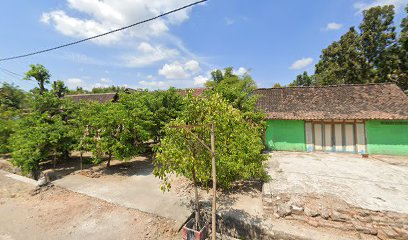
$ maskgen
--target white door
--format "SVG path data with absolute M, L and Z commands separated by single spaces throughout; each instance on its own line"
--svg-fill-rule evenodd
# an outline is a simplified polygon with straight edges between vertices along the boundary
M 343 148 L 343 139 L 342 128 L 342 124 L 336 124 L 334 125 L 335 131 L 335 139 L 334 137 L 335 143 L 335 150 L 336 152 L 340 152 L 344 151 Z
M 332 134 L 332 125 L 330 124 L 324 124 L 324 150 L 327 151 L 333 151 Z
M 345 124 L 345 129 L 344 133 L 345 135 L 344 137 L 345 141 L 344 143 L 345 147 L 345 151 L 348 152 L 353 152 L 355 151 L 354 134 L 354 128 L 353 124 Z
M 314 125 L 314 140 L 315 150 L 318 151 L 322 151 L 323 149 L 323 137 L 322 124 L 317 123 L 315 124 Z

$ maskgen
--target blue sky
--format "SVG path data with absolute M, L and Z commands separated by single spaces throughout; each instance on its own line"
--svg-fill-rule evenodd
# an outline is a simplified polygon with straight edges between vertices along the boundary
M 208 77 L 212 69 L 234 66 L 238 75 L 248 71 L 260 87 L 271 87 L 275 83 L 287 84 L 293 80 L 296 75 L 306 70 L 312 72 L 322 49 L 337 39 L 352 26 L 358 26 L 362 18 L 361 11 L 369 6 L 391 4 L 396 6 L 397 15 L 395 20 L 398 25 L 403 15 L 403 7 L 408 4 L 407 0 L 260 0 L 210 0 L 204 4 L 199 5 L 171 16 L 119 33 L 88 42 L 39 55 L 4 62 L 0 62 L 0 67 L 24 75 L 30 63 L 41 63 L 49 69 L 52 75 L 52 80 L 62 80 L 71 88 L 79 86 L 89 89 L 96 87 L 111 85 L 118 85 L 136 88 L 163 89 L 173 86 L 181 88 L 200 87 Z M 193 2 L 192 0 L 80 0 L 40 1 L 4 0 L 0 9 L 0 27 L 1 31 L 0 58 L 17 55 L 70 42 L 101 33 L 136 22 Z M 0 69 L 0 81 L 12 82 L 27 90 L 35 86 L 34 82 L 24 81 Z

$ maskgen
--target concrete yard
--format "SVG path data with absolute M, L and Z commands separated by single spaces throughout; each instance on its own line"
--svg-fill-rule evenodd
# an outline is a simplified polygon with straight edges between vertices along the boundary
M 399 213 L 408 214 L 408 157 L 375 156 L 371 156 L 367 159 L 361 157 L 361 155 L 340 153 L 326 153 L 276 152 L 270 153 L 269 164 L 269 173 L 273 179 L 268 183 L 265 183 L 263 187 L 264 194 L 277 194 L 282 193 L 331 195 L 337 197 L 354 206 L 375 211 L 390 211 Z

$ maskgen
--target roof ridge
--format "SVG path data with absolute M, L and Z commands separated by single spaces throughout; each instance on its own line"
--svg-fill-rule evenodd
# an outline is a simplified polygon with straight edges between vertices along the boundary
M 277 89 L 281 89 L 300 88 L 323 88 L 338 87 L 357 86 L 363 86 L 382 85 L 397 85 L 394 83 L 386 82 L 388 83 L 376 83 L 358 84 L 346 84 L 328 85 L 321 85 L 303 86 L 294 86 L 280 87 L 262 88 L 258 88 L 255 90 L 264 90 Z
M 66 94 L 65 97 L 74 96 L 83 96 L 98 95 L 102 95 L 113 94 L 117 94 L 117 92 L 114 92 L 110 93 L 98 93 L 82 94 Z

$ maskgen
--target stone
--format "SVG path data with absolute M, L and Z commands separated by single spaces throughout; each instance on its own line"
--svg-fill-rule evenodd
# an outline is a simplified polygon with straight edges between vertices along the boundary
M 306 206 L 304 209 L 304 212 L 306 216 L 311 217 L 316 217 L 320 215 L 319 211 L 318 210 L 313 208 L 313 207 Z
M 363 216 L 360 215 L 356 215 L 353 217 L 362 222 L 368 223 L 371 223 L 372 222 L 372 218 L 369 216 L 368 215 L 363 217 Z
M 292 205 L 291 208 L 292 208 L 292 212 L 295 214 L 302 214 L 304 209 L 303 207 L 300 207 L 296 205 Z
M 318 221 L 317 221 L 313 218 L 309 217 L 307 220 L 307 223 L 312 226 L 314 227 L 318 227 L 319 225 Z
M 378 238 L 376 236 L 364 234 L 365 233 L 361 233 L 359 236 L 361 240 L 378 240 Z
M 385 234 L 387 237 L 392 238 L 396 238 L 400 235 L 398 233 L 391 228 L 389 227 L 384 227 L 386 228 L 382 228 L 382 230 Z
M 378 231 L 377 230 L 373 225 L 368 223 L 369 224 L 364 224 L 358 221 L 353 221 L 353 224 L 355 228 L 358 232 L 361 232 L 367 234 L 373 235 L 377 235 Z
M 408 239 L 408 230 L 406 229 L 394 227 L 393 230 L 403 239 Z
M 326 220 L 329 219 L 330 215 L 330 214 L 329 210 L 325 209 L 323 209 L 320 214 L 322 218 Z
M 349 220 L 350 220 L 350 216 L 345 214 L 340 213 L 336 211 L 333 211 L 331 214 L 331 219 L 334 221 L 341 222 L 345 222 Z
M 281 204 L 277 206 L 277 213 L 279 216 L 280 217 L 284 217 L 290 215 L 291 215 L 292 211 L 290 206 L 286 204 Z

